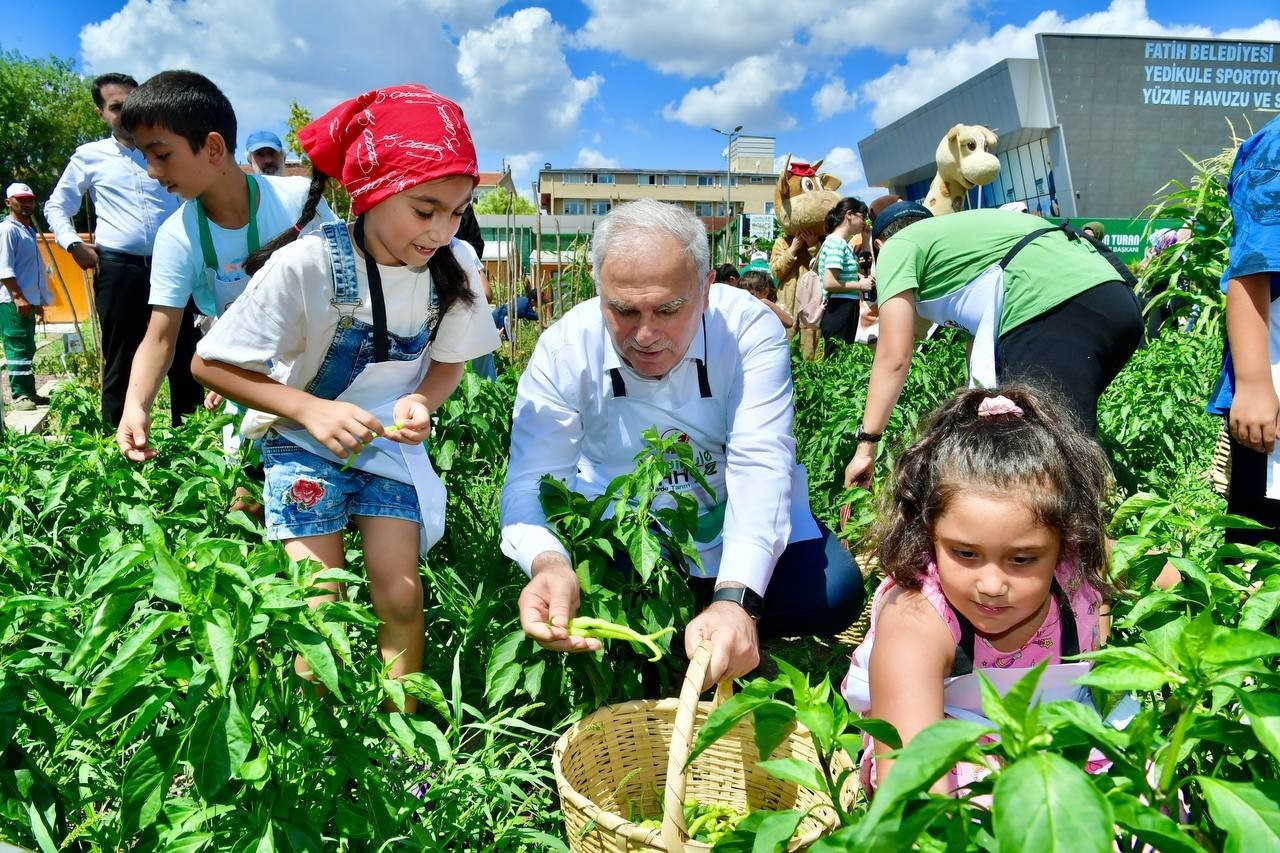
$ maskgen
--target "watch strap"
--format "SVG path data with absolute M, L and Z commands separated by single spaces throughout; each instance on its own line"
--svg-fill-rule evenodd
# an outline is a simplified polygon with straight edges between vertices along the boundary
M 740 606 L 755 620 L 759 620 L 763 610 L 763 599 L 759 594 L 747 587 L 724 587 L 714 590 L 712 598 L 712 603 L 719 601 L 730 601 Z

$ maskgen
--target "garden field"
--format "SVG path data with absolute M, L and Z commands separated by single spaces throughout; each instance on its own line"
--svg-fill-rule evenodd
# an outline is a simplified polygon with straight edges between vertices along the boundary
M 224 464 L 218 444 L 221 419 L 204 414 L 159 435 L 160 459 L 139 467 L 123 460 L 95 420 L 96 394 L 87 385 L 65 384 L 55 397 L 56 430 L 50 436 L 8 436 L 0 459 L 0 839 L 37 850 L 563 850 L 567 845 L 549 757 L 557 733 L 601 705 L 649 694 L 676 695 L 678 664 L 647 664 L 643 650 L 614 642 L 602 656 L 558 656 L 540 650 L 518 632 L 515 601 L 524 576 L 498 552 L 498 507 L 516 375 L 509 370 L 494 384 L 470 376 L 440 413 L 430 451 L 450 490 L 447 533 L 427 564 L 426 670 L 400 683 L 383 677 L 358 547 L 350 547 L 348 570 L 323 575 L 347 583 L 348 597 L 314 611 L 307 609 L 308 571 L 262 540 L 257 522 L 226 509 L 244 475 Z M 1118 470 L 1112 535 L 1119 539 L 1115 569 L 1131 590 L 1116 602 L 1116 635 L 1089 678 L 1101 695 L 1132 691 L 1144 708 L 1123 733 L 1058 703 L 1028 712 L 1025 690 L 988 703 L 1003 739 L 978 747 L 974 726 L 947 720 L 913 743 L 870 810 L 861 801 L 840 814 L 845 828 L 820 844 L 823 850 L 921 849 L 1260 850 L 1280 846 L 1280 699 L 1274 619 L 1280 600 L 1280 550 L 1222 547 L 1222 504 L 1207 480 L 1219 423 L 1201 408 L 1217 368 L 1221 342 L 1217 334 L 1168 332 L 1138 353 L 1102 401 L 1101 436 Z M 649 528 L 647 500 L 669 457 L 658 452 L 616 490 L 633 508 L 602 522 L 601 505 L 548 485 L 543 500 L 578 562 L 586 585 L 583 610 L 648 631 L 685 621 L 692 605 Z M 837 478 L 851 452 L 870 365 L 870 351 L 851 347 L 827 362 L 795 364 L 798 452 L 809 468 L 814 509 L 832 524 L 842 497 Z M 842 676 L 850 649 L 810 641 L 776 643 L 777 678 L 753 682 L 744 693 L 775 710 L 772 719 L 805 721 L 824 756 L 858 742 L 858 724 L 828 685 Z M 963 344 L 946 336 L 923 347 L 889 433 L 901 437 L 963 378 Z M 978 749 L 1007 762 L 973 793 L 994 795 L 995 810 L 922 792 L 946 766 Z M 760 814 L 722 844 L 723 849 L 782 849 L 767 839 Z M 604 572 L 604 555 L 626 548 L 641 571 L 626 583 Z M 1168 593 L 1147 589 L 1165 556 L 1171 556 L 1186 580 Z M 301 654 L 330 691 L 320 698 L 293 674 L 294 654 Z M 1093 747 L 1114 761 L 1109 774 L 1088 777 L 1078 768 Z M 407 694 L 420 699 L 416 715 L 379 711 Z M 794 781 L 822 788 L 838 782 L 814 772 Z M 862 496 L 853 526 L 865 528 L 873 508 Z M 676 511 L 666 517 L 678 550 L 682 528 Z

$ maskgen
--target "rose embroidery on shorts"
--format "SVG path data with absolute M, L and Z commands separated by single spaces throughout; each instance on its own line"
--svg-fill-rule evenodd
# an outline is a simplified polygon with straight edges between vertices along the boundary
M 294 483 L 286 497 L 287 501 L 294 504 L 300 509 L 311 509 L 322 499 L 325 493 L 325 488 L 323 484 L 307 478 L 299 478 Z

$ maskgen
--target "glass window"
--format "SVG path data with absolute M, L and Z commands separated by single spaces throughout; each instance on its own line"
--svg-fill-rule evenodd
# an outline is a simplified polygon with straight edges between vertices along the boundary
M 667 175 L 665 178 L 665 184 L 668 186 L 686 186 L 686 175 Z
M 1035 179 L 1035 187 L 1037 195 L 1043 195 L 1045 192 L 1045 179 L 1039 177 Z
M 588 183 L 588 177 L 585 173 L 577 172 L 572 173 L 565 173 L 563 177 L 563 182 L 567 184 L 583 184 Z
M 593 200 L 591 203 L 591 214 L 598 216 L 602 216 L 608 213 L 611 208 L 611 202 L 604 200 Z
M 615 178 L 613 174 L 609 173 L 597 173 L 595 176 L 595 183 L 600 184 L 615 184 Z
M 713 215 L 714 205 L 710 202 L 695 202 L 694 212 L 696 216 L 703 217 L 708 217 Z
M 656 177 L 655 175 L 641 174 L 637 176 L 637 185 L 653 185 L 657 183 Z
M 763 177 L 757 176 L 753 176 L 748 179 L 751 184 L 762 184 L 767 180 Z
M 698 178 L 698 186 L 702 187 L 713 186 L 719 186 L 720 184 L 719 176 L 701 175 Z
M 584 200 L 565 200 L 563 204 L 563 211 L 565 215 L 585 215 L 586 211 L 586 204 Z
M 771 215 L 774 213 L 774 202 L 770 201 L 764 202 L 764 213 Z

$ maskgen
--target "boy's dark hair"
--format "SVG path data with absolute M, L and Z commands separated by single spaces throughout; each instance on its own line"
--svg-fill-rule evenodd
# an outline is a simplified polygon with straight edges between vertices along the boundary
M 715 268 L 715 282 L 728 283 L 731 279 L 737 279 L 739 276 L 738 268 L 732 264 L 725 263 L 720 265 Z
M 753 269 L 743 272 L 737 284 L 739 288 L 744 289 L 759 297 L 770 299 L 770 301 L 776 301 L 776 288 L 771 277 L 764 270 Z
M 275 251 L 295 241 L 301 232 L 314 218 L 319 204 L 323 197 L 330 178 L 313 165 L 309 192 L 296 225 L 288 228 L 247 257 L 243 265 L 246 272 L 251 276 L 262 268 Z M 470 287 L 468 276 L 459 264 L 452 251 L 435 251 L 426 264 L 433 280 L 432 284 L 437 290 L 441 317 L 445 314 L 456 301 L 470 305 L 476 297 Z
M 868 211 L 868 206 L 860 200 L 854 197 L 844 197 L 826 215 L 825 224 L 828 232 L 835 230 L 849 213 L 859 214 L 866 218 Z
M 131 75 L 119 73 L 105 73 L 93 79 L 91 91 L 93 100 L 98 109 L 102 109 L 105 105 L 105 100 L 101 93 L 102 88 L 112 85 L 126 86 L 135 89 L 139 86 L 137 82 Z
M 965 493 L 990 493 L 1026 499 L 1040 524 L 1060 532 L 1063 558 L 1076 560 L 1083 580 L 1104 594 L 1110 593 L 1103 499 L 1111 481 L 1110 467 L 1099 445 L 1085 432 L 1066 406 L 1044 391 L 1021 383 L 998 388 L 961 390 L 933 413 L 922 433 L 896 460 L 890 491 L 874 534 L 879 540 L 879 558 L 885 571 L 903 588 L 920 589 L 926 558 L 934 554 L 933 529 L 954 496 Z M 1000 393 L 1022 409 L 1024 414 L 977 415 L 980 402 Z
M 172 70 L 158 73 L 136 88 L 125 101 L 121 116 L 122 126 L 131 133 L 141 125 L 165 128 L 185 138 L 194 153 L 202 150 L 209 132 L 221 134 L 229 154 L 234 154 L 237 135 L 236 116 L 229 100 L 213 82 L 199 73 L 183 70 Z

